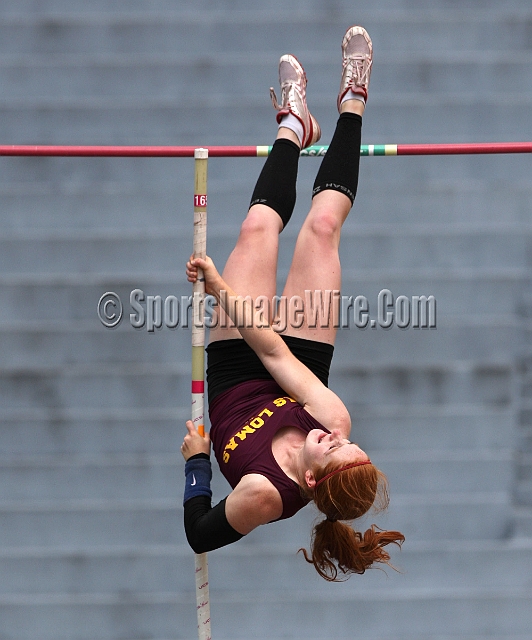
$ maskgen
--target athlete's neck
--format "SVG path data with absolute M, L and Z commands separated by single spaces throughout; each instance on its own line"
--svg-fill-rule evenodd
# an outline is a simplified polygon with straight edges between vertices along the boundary
M 272 452 L 276 461 L 287 476 L 296 482 L 301 486 L 302 479 L 305 474 L 300 471 L 303 463 L 302 454 L 306 438 L 305 433 L 296 427 L 285 427 L 276 434 L 272 442 Z

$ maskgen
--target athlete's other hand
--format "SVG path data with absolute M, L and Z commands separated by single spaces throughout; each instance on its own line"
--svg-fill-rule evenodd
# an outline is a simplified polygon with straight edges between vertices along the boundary
M 187 434 L 184 439 L 183 443 L 181 447 L 181 452 L 185 460 L 188 460 L 190 457 L 199 453 L 205 453 L 210 456 L 210 438 L 208 432 L 202 437 L 191 420 L 186 422 Z
M 220 280 L 220 276 L 211 258 L 207 256 L 204 260 L 199 258 L 194 259 L 192 255 L 186 265 L 186 272 L 188 281 L 194 283 L 197 281 L 198 275 L 198 268 L 203 270 L 205 281 L 205 290 L 207 294 L 215 294 L 216 284 Z

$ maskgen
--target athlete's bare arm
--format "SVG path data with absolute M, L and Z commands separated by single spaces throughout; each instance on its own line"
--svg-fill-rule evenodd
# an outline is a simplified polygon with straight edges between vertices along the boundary
M 220 275 L 211 259 L 207 257 L 206 261 L 198 259 L 187 262 L 187 276 L 190 283 L 197 279 L 197 267 L 203 268 L 206 292 L 214 296 L 231 318 L 242 336 L 255 352 L 279 386 L 300 404 L 319 422 L 329 430 L 339 429 L 348 438 L 351 428 L 351 422 L 349 414 L 344 404 L 338 396 L 324 385 L 312 372 L 293 355 L 280 336 L 269 326 L 256 326 L 260 323 L 249 322 L 254 307 L 230 288 Z

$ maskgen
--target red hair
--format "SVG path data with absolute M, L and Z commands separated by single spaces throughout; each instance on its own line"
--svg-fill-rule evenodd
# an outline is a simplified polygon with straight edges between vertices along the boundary
M 348 577 L 354 573 L 362 574 L 376 563 L 390 564 L 390 555 L 383 547 L 391 543 L 401 546 L 405 538 L 399 531 L 384 531 L 373 525 L 363 533 L 357 531 L 343 521 L 352 521 L 362 516 L 373 507 L 377 512 L 387 508 L 389 500 L 387 477 L 371 463 L 364 465 L 348 466 L 340 471 L 338 467 L 331 463 L 316 473 L 317 482 L 313 492 L 312 497 L 318 509 L 327 516 L 313 528 L 310 555 L 305 549 L 301 549 L 307 562 L 312 563 L 323 578 L 329 581 L 342 581 L 338 576 L 339 572 Z

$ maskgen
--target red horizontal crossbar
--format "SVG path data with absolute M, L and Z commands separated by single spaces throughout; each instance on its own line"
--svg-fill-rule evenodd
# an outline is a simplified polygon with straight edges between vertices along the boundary
M 0 145 L 0 156 L 46 156 L 111 157 L 194 157 L 194 150 L 199 146 L 75 146 L 53 145 Z M 210 157 L 257 157 L 257 146 L 212 146 L 208 148 Z
M 470 143 L 448 144 L 401 144 L 397 145 L 397 155 L 444 155 L 467 154 L 493 154 L 516 153 L 532 153 L 532 142 L 494 142 L 490 143 Z
M 75 157 L 193 157 L 196 146 L 93 146 L 37 145 L 0 145 L 0 156 L 52 156 Z M 532 142 L 492 142 L 484 143 L 434 144 L 362 145 L 361 155 L 436 155 L 532 153 Z M 271 147 L 265 146 L 208 146 L 209 157 L 248 157 L 267 156 Z M 316 145 L 305 150 L 302 155 L 315 156 L 323 155 L 329 147 Z

